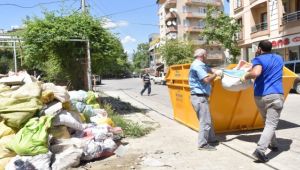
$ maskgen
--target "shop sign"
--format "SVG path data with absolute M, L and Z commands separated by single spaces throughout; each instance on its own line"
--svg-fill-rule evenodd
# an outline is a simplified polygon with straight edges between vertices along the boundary
M 300 45 L 300 34 L 295 34 L 297 35 L 292 35 L 279 38 L 269 40 L 273 43 L 272 44 L 273 49 L 283 48 L 288 47 L 296 46 Z

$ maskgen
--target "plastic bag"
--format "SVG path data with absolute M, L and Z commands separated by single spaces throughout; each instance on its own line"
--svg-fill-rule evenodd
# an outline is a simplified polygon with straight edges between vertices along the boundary
M 62 126 L 55 126 L 50 128 L 50 133 L 54 138 L 61 139 L 67 139 L 71 137 L 69 132 L 67 128 L 68 127 Z
M 33 118 L 29 120 L 26 124 L 16 135 L 13 139 L 8 145 L 9 149 L 14 151 L 15 152 L 19 155 L 24 156 L 28 155 L 29 156 L 34 156 L 39 154 L 43 154 L 48 152 L 48 134 L 47 130 L 51 127 L 52 116 L 43 116 L 39 118 Z
M 49 103 L 53 101 L 55 97 L 54 98 L 54 93 L 53 92 L 49 90 L 46 90 L 42 92 L 42 94 L 41 101 L 45 104 Z
M 53 124 L 55 126 L 63 125 L 71 128 L 77 130 L 82 130 L 84 129 L 82 125 L 81 119 L 79 114 L 75 112 L 69 112 L 64 110 L 57 115 L 56 115 L 54 119 Z
M 42 87 L 43 91 L 48 90 L 52 91 L 54 94 L 55 99 L 56 99 L 63 103 L 69 101 L 70 99 L 69 93 L 68 92 L 66 88 L 67 87 L 61 86 L 56 86 L 55 84 L 51 83 L 46 83 L 42 84 Z
M 8 97 L 0 97 L 0 117 L 4 119 L 7 126 L 18 129 L 32 117 L 36 112 L 42 108 L 42 104 L 41 101 L 36 98 L 19 98 L 19 99 Z
M 7 147 L 7 143 L 8 145 L 14 137 L 15 136 L 14 134 L 12 135 L 6 136 L 1 138 L 0 141 L 0 159 L 3 159 L 9 157 L 14 157 L 16 154 L 15 153 L 11 151 L 6 148 Z
M 14 130 L 9 127 L 5 125 L 4 121 L 1 121 L 0 124 L 0 139 L 5 136 L 7 136 L 15 133 Z
M 68 169 L 71 167 L 75 167 L 79 165 L 80 163 L 80 159 L 82 155 L 83 151 L 82 149 L 74 147 L 71 147 L 58 154 L 55 154 L 55 160 L 52 165 L 52 170 L 59 170 Z
M 22 169 L 27 170 L 51 170 L 51 168 L 50 166 L 52 153 L 50 152 L 49 152 L 45 154 L 41 154 L 34 156 L 17 156 L 10 160 L 11 161 L 7 164 L 5 169 L 8 170 Z
M 221 81 L 222 83 L 223 88 L 230 91 L 239 91 L 244 90 L 252 86 L 253 86 L 253 82 L 250 79 L 245 82 L 241 82 L 240 80 L 242 76 L 247 72 L 243 70 L 224 70 L 223 73 L 223 77 Z

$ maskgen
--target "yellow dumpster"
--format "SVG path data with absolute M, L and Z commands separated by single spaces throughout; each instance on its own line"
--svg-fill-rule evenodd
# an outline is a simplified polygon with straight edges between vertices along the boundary
M 215 130 L 217 133 L 237 131 L 256 129 L 263 128 L 263 122 L 254 101 L 253 93 L 253 89 L 252 87 L 246 90 L 238 92 L 227 91 L 222 87 L 220 79 L 215 79 L 212 85 L 212 89 L 210 99 L 210 108 Z M 190 64 L 184 64 L 180 65 L 176 65 L 170 66 L 166 76 L 166 80 L 174 113 L 174 119 L 195 130 L 199 130 L 199 125 L 195 111 L 194 111 L 190 101 L 190 91 L 188 79 Z M 284 67 L 283 74 L 284 97 L 286 98 L 290 90 L 297 75 L 293 72 Z M 235 64 L 231 64 L 226 69 L 231 69 L 235 67 Z

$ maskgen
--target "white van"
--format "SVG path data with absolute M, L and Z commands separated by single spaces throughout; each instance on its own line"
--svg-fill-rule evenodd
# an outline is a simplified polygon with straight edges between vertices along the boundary
M 295 60 L 293 61 L 289 61 L 285 62 L 285 67 L 286 67 L 297 74 L 298 76 L 298 77 L 294 82 L 293 90 L 294 89 L 299 95 L 300 93 L 300 60 Z

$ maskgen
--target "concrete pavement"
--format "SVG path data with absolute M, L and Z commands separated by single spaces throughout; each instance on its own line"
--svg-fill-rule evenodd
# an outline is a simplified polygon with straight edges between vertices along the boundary
M 173 120 L 172 119 L 172 108 L 160 103 L 159 101 L 151 100 L 151 96 L 143 96 L 137 95 L 138 93 L 129 90 L 115 89 L 107 89 L 103 91 L 110 96 L 119 98 L 124 101 L 129 102 L 134 106 L 149 110 L 148 115 L 154 120 L 161 124 L 161 128 L 149 134 L 146 138 L 149 138 L 150 143 L 140 143 L 145 152 L 149 152 L 146 148 L 159 149 L 164 149 L 164 154 L 160 156 L 159 160 L 170 166 L 157 168 L 149 167 L 141 167 L 141 169 L 226 169 L 286 169 L 288 170 L 299 169 L 300 163 L 300 114 L 299 107 L 300 95 L 294 94 L 289 95 L 285 103 L 278 129 L 276 132 L 278 139 L 280 148 L 280 152 L 271 152 L 267 155 L 272 159 L 267 163 L 255 163 L 251 155 L 255 148 L 261 132 L 259 131 L 243 132 L 218 135 L 222 143 L 217 147 L 218 151 L 213 152 L 199 151 L 196 148 L 197 132 L 186 127 Z M 162 140 L 154 138 L 160 135 Z M 133 146 L 138 148 L 138 145 Z

